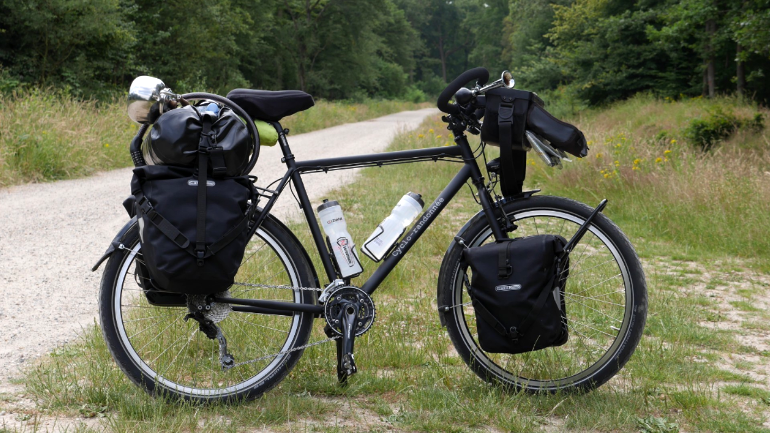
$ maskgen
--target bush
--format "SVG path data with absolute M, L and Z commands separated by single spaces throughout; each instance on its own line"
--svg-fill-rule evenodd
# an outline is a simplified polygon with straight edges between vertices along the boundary
M 695 119 L 691 121 L 684 131 L 685 137 L 693 144 L 701 147 L 702 151 L 708 151 L 716 143 L 726 139 L 739 129 L 744 129 L 755 132 L 760 131 L 764 126 L 764 119 L 761 113 L 757 113 L 752 119 L 743 119 L 739 118 L 730 112 L 725 112 L 721 107 L 717 107 L 708 117 L 704 118 Z
M 414 86 L 409 86 L 406 91 L 403 97 L 406 101 L 417 103 L 425 102 L 428 98 L 426 94 L 421 90 Z

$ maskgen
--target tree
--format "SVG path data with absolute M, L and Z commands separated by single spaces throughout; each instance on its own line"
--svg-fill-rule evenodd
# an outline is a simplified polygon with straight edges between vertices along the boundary
M 61 83 L 69 85 L 76 94 L 86 88 L 96 89 L 115 82 L 115 76 L 120 77 L 126 66 L 131 64 L 131 50 L 134 40 L 133 26 L 125 19 L 125 10 L 117 0 L 42 0 L 34 2 L 22 0 L 5 0 L 0 7 L 0 26 L 3 36 L 0 43 L 0 62 L 14 74 L 26 82 L 44 86 Z

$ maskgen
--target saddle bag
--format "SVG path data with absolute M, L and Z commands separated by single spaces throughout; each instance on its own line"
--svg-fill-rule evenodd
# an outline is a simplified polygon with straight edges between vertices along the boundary
M 567 242 L 563 237 L 555 235 L 537 235 L 528 237 L 507 240 L 478 247 L 464 249 L 463 259 L 470 267 L 473 274 L 469 285 L 466 275 L 465 283 L 475 311 L 479 345 L 487 352 L 516 354 L 562 345 L 568 341 L 568 328 L 564 292 L 569 269 L 568 257 L 560 264 L 558 258 Z
M 584 135 L 577 127 L 557 119 L 545 110 L 543 101 L 533 92 L 503 88 L 489 90 L 485 96 L 484 120 L 481 129 L 481 138 L 485 143 L 500 147 L 500 164 L 501 190 L 504 196 L 514 196 L 521 193 L 526 173 L 526 153 L 531 147 L 525 136 L 526 129 L 533 132 L 549 142 L 555 148 L 579 157 L 586 157 L 588 149 Z
M 134 168 L 131 184 L 135 211 L 138 219 L 140 240 L 142 245 L 142 274 L 149 273 L 149 280 L 142 283 L 149 301 L 155 304 L 166 304 L 178 302 L 177 298 L 165 299 L 148 292 L 152 290 L 188 294 L 210 294 L 224 291 L 233 283 L 249 240 L 258 198 L 252 179 L 246 176 L 230 177 L 218 172 L 213 163 L 220 151 L 213 140 L 212 127 L 215 119 L 205 115 L 199 144 L 194 153 L 198 169 L 176 166 L 150 165 Z

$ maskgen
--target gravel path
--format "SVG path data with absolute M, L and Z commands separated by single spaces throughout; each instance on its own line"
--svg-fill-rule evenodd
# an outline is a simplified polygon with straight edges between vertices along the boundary
M 107 247 L 116 233 L 128 219 L 121 203 L 129 193 L 130 169 L 122 169 L 94 175 L 88 178 L 41 184 L 29 184 L 0 190 L 0 295 L 0 390 L 8 385 L 7 380 L 19 372 L 19 368 L 32 359 L 47 353 L 56 347 L 75 339 L 81 329 L 95 321 L 98 312 L 97 293 L 102 271 L 92 273 L 90 269 Z M 359 123 L 342 125 L 288 138 L 291 148 L 298 160 L 371 153 L 383 150 L 399 131 L 415 129 L 426 117 L 438 113 L 434 108 L 399 113 Z M 312 203 L 316 205 L 328 191 L 354 179 L 356 170 L 349 170 L 303 176 Z M 260 177 L 258 184 L 263 187 L 284 174 L 285 166 L 280 162 L 281 150 L 277 146 L 270 148 L 263 147 L 254 173 Z M 282 195 L 272 213 L 285 220 L 299 216 L 300 212 L 290 193 Z

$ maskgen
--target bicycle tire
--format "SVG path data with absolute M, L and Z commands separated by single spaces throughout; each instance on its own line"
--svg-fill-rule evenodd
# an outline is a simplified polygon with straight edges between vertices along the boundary
M 275 386 L 291 371 L 303 353 L 302 347 L 307 343 L 312 329 L 313 314 L 297 313 L 288 317 L 231 311 L 218 324 L 227 340 L 229 351 L 235 359 L 236 366 L 227 370 L 220 368 L 217 340 L 209 340 L 199 329 L 196 320 L 183 320 L 188 311 L 186 306 L 159 306 L 148 301 L 139 282 L 143 281 L 142 272 L 136 272 L 137 264 L 141 265 L 141 247 L 136 226 L 125 235 L 122 248 L 115 251 L 108 261 L 103 274 L 99 302 L 102 333 L 113 358 L 129 379 L 152 395 L 201 403 L 255 399 Z M 317 284 L 315 274 L 304 250 L 291 232 L 274 218 L 268 216 L 251 240 L 236 278 L 236 283 L 313 287 Z M 230 295 L 234 297 L 269 299 L 314 304 L 316 296 L 313 291 L 245 286 L 236 284 L 229 289 Z M 238 365 L 244 362 L 280 352 L 284 353 L 265 360 Z
M 637 255 L 627 238 L 616 225 L 601 213 L 595 217 L 586 234 L 570 255 L 570 270 L 565 292 L 566 307 L 570 336 L 566 344 L 517 355 L 487 353 L 480 348 L 475 331 L 475 316 L 462 280 L 469 267 L 461 264 L 462 246 L 456 241 L 451 244 L 443 259 L 438 280 L 437 299 L 439 306 L 449 306 L 448 311 L 438 311 L 459 356 L 483 380 L 517 391 L 523 390 L 531 393 L 582 392 L 594 389 L 612 378 L 628 361 L 640 340 L 646 320 L 647 303 L 646 284 L 642 267 Z M 537 234 L 559 234 L 568 239 L 594 210 L 584 204 L 561 197 L 537 196 L 504 203 L 503 208 L 518 227 L 510 236 L 520 237 Z M 470 247 L 494 240 L 485 215 L 481 211 L 463 227 L 458 235 Z M 613 284 L 618 290 L 609 291 Z

